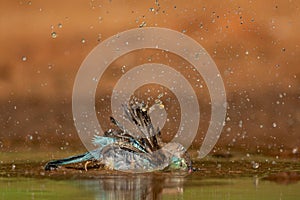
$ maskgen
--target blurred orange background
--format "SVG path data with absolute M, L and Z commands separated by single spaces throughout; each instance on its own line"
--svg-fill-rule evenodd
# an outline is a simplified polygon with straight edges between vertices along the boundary
M 83 60 L 96 45 L 111 36 L 129 29 L 141 27 L 164 27 L 182 32 L 200 43 L 208 52 L 216 63 L 224 81 L 229 106 L 225 125 L 220 139 L 215 148 L 215 152 L 236 150 L 245 153 L 256 153 L 299 156 L 300 146 L 300 37 L 300 1 L 276 1 L 272 0 L 258 1 L 220 1 L 216 0 L 206 1 L 153 0 L 147 1 L 129 0 L 53 1 L 1 0 L 0 5 L 0 103 L 0 146 L 2 151 L 26 151 L 38 149 L 59 151 L 84 150 L 73 123 L 71 105 L 73 84 L 78 70 Z M 110 75 L 116 73 L 121 76 L 120 68 L 123 64 L 134 66 L 138 63 L 147 62 L 150 52 L 152 61 L 164 62 L 164 52 L 151 51 L 142 53 L 136 52 L 128 55 L 111 64 L 111 68 L 99 83 L 103 88 L 97 91 L 96 107 L 99 111 L 99 119 L 105 128 L 110 128 L 109 117 L 109 96 L 117 78 Z M 199 133 L 193 145 L 194 149 L 200 146 L 208 126 L 209 114 L 209 97 L 204 81 L 202 90 L 197 93 L 202 111 Z M 163 130 L 172 134 L 163 136 L 167 141 L 178 126 L 177 121 L 171 121 Z M 165 105 L 171 110 L 179 104 L 174 101 Z M 173 59 L 175 64 L 181 62 L 175 55 L 169 55 L 169 59 Z M 153 90 L 151 94 L 157 96 L 152 86 L 148 86 Z M 192 79 L 190 84 L 198 84 Z M 176 98 L 170 94 L 166 97 Z

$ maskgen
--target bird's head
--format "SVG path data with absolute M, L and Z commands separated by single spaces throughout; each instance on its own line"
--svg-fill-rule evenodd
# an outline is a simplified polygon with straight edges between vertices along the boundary
M 170 165 L 167 168 L 167 170 L 173 171 L 174 170 L 186 171 L 190 172 L 192 171 L 192 167 L 190 162 L 187 159 L 175 156 L 174 155 L 171 159 Z

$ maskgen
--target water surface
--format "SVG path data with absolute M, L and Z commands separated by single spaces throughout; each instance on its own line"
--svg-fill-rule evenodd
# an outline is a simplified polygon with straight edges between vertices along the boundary
M 245 200 L 250 199 L 298 199 L 300 196 L 300 182 L 288 185 L 284 185 L 266 181 L 262 181 L 255 177 L 241 178 L 230 178 L 224 179 L 220 178 L 206 179 L 191 176 L 187 177 L 180 177 L 158 178 L 138 176 L 131 177 L 117 176 L 107 176 L 97 180 L 59 180 L 28 178 L 0 178 L 0 198 L 3 199 L 83 199 L 233 199 L 241 199 Z
M 82 164 L 64 167 L 58 169 L 53 171 L 45 171 L 43 168 L 46 162 L 42 158 L 47 157 L 47 154 L 37 153 L 34 158 L 30 155 L 2 154 L 0 166 L 0 199 L 83 199 L 189 199 L 239 199 L 243 200 L 252 199 L 300 199 L 300 163 L 298 159 L 293 159 L 289 160 L 261 157 L 255 157 L 245 158 L 240 156 L 236 156 L 228 158 L 210 157 L 200 160 L 194 160 L 195 172 L 191 173 L 165 172 L 160 172 L 137 174 L 133 174 L 96 168 L 90 168 L 86 172 Z

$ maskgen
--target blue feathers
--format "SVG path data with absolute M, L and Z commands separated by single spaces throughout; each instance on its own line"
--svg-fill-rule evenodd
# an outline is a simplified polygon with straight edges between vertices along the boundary
M 118 121 L 111 117 L 111 122 L 117 127 L 114 129 L 110 129 L 101 136 L 95 135 L 91 142 L 96 146 L 95 150 L 79 155 L 57 160 L 51 161 L 46 164 L 45 169 L 50 170 L 59 166 L 75 163 L 87 162 L 95 160 L 110 169 L 134 172 L 141 172 L 167 169 L 186 170 L 191 167 L 191 162 L 185 148 L 180 144 L 173 142 L 167 144 L 167 145 L 162 142 L 160 130 L 154 128 L 152 124 L 146 108 L 143 103 L 136 103 L 129 106 L 123 106 L 124 110 L 124 117 L 130 121 L 135 126 L 138 133 L 131 132 Z
M 95 146 L 103 147 L 105 146 L 113 143 L 117 141 L 116 140 L 115 138 L 106 137 L 95 135 L 92 142 Z

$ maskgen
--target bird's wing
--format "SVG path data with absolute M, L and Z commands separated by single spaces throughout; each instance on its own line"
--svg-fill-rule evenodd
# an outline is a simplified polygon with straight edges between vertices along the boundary
M 148 110 L 143 103 L 136 103 L 134 104 L 130 104 L 129 106 L 123 105 L 124 113 L 124 117 L 136 127 L 136 131 L 132 130 L 130 131 L 122 124 L 112 117 L 110 117 L 111 122 L 116 125 L 117 129 L 113 130 L 111 129 L 105 132 L 104 136 L 109 138 L 113 138 L 121 144 L 128 149 L 132 149 L 134 151 L 139 152 L 150 153 L 161 148 L 163 145 L 161 138 L 160 129 L 155 130 L 150 117 L 148 113 Z M 94 144 L 101 145 L 106 144 L 108 139 L 100 138 L 99 141 L 94 140 Z
M 103 147 L 113 143 L 117 141 L 116 140 L 115 138 L 102 136 L 95 135 L 92 141 L 93 144 L 97 146 Z
M 157 149 L 161 148 L 162 143 L 161 140 L 160 130 L 158 128 L 156 131 L 151 121 L 151 119 L 149 115 L 148 110 L 143 103 L 134 103 L 136 104 L 131 104 L 129 107 L 124 105 L 123 106 L 125 116 L 129 121 L 135 125 L 140 132 L 141 136 L 141 138 L 137 138 L 145 147 L 151 149 L 151 151 L 157 150 Z

